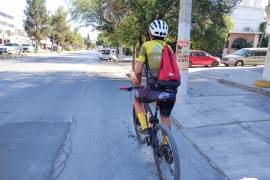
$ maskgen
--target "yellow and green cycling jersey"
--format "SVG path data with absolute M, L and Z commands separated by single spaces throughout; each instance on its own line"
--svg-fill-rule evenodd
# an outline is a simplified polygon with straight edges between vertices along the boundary
M 158 75 L 158 74 L 160 63 L 162 56 L 162 52 L 163 48 L 166 44 L 165 41 L 161 40 L 150 40 L 152 41 L 148 41 L 143 44 L 140 50 L 139 57 L 136 61 L 145 63 L 147 58 L 149 65 L 150 69 L 153 76 L 153 77 L 157 77 Z

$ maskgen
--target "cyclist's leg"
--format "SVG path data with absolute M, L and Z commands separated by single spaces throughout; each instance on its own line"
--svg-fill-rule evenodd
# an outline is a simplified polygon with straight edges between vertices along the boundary
M 140 113 L 138 112 L 142 113 L 146 113 L 144 106 L 144 104 L 143 103 L 139 101 L 139 99 L 135 97 L 134 102 L 134 106 L 136 113 Z
M 146 116 L 146 111 L 143 103 L 147 103 L 155 101 L 155 99 L 153 99 L 152 90 L 151 90 L 147 87 L 142 87 L 137 90 L 135 95 L 134 106 L 136 113 L 141 125 L 142 129 L 143 130 L 149 127 L 148 124 Z
M 162 116 L 161 114 L 161 119 L 163 124 L 167 126 L 170 130 L 171 128 L 171 123 L 169 117 L 165 116 Z
M 146 112 L 144 107 L 143 103 L 140 102 L 138 98 L 135 97 L 134 102 L 134 108 L 139 121 L 142 129 L 143 130 L 147 128 Z
M 175 101 L 174 100 L 171 100 L 167 101 L 160 101 L 159 104 L 160 108 L 160 112 L 162 123 L 168 127 L 169 128 L 171 128 L 171 123 L 169 117 L 170 119 L 170 115 L 175 103 Z
M 171 129 L 171 125 L 172 127 L 170 120 L 170 115 L 175 103 L 176 102 L 171 100 L 169 101 L 163 101 L 159 102 L 160 107 L 160 111 L 161 119 L 162 123 L 170 129 Z M 168 144 L 168 138 L 165 136 L 163 136 L 163 144 Z

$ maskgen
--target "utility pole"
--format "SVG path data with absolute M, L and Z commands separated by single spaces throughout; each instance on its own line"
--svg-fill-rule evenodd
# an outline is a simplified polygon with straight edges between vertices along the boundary
M 188 85 L 188 77 L 189 59 L 190 39 L 191 24 L 192 4 L 192 0 L 180 0 L 179 20 L 178 31 L 178 38 L 176 48 L 176 54 L 177 60 L 181 75 L 181 80 L 180 91 L 179 91 L 181 95 L 187 95 Z
M 267 55 L 265 61 L 264 67 L 263 76 L 262 80 L 258 80 L 256 81 L 256 85 L 260 87 L 270 88 L 270 40 L 268 44 Z M 270 0 L 268 2 L 268 6 L 265 7 L 265 9 L 267 16 L 267 33 L 269 38 L 270 36 Z

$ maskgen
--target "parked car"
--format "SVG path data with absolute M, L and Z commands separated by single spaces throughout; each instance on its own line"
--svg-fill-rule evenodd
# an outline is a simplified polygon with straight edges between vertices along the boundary
M 108 48 L 104 48 L 98 51 L 100 51 L 100 60 L 110 60 L 111 58 L 111 50 Z
M 267 52 L 267 48 L 243 48 L 231 54 L 224 56 L 221 62 L 226 66 L 233 65 L 237 66 L 252 65 L 263 65 L 265 61 Z
M 35 48 L 33 44 L 25 43 L 26 44 L 22 44 L 21 48 L 23 52 L 34 52 Z
M 0 46 L 0 54 L 6 53 L 11 54 L 19 54 L 21 52 L 21 48 L 19 44 L 15 43 L 7 43 L 2 46 Z
M 199 50 L 192 50 L 190 51 L 189 62 L 189 67 L 198 66 L 210 66 L 215 67 L 219 66 L 220 62 L 220 58 L 216 57 L 213 56 L 206 52 Z

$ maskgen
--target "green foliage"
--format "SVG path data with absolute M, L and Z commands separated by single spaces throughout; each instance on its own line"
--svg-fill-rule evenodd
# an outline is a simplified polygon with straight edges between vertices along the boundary
M 90 49 L 91 47 L 91 42 L 89 34 L 88 33 L 86 40 L 85 38 L 85 43 L 87 47 L 87 49 Z
M 266 32 L 267 26 L 267 22 L 262 22 L 260 25 L 259 29 L 261 33 L 262 32 L 264 34 L 260 35 L 260 39 L 258 47 L 268 47 L 269 37 L 270 36 L 267 36 Z
M 67 34 L 69 30 L 69 28 L 67 22 L 67 12 L 63 9 L 65 8 L 61 6 L 56 10 L 55 14 L 50 17 L 50 25 L 51 29 L 50 36 L 51 41 L 58 45 L 63 46 L 61 47 L 66 48 L 66 42 L 65 42 Z
M 68 50 L 75 49 L 79 49 L 83 48 L 85 44 L 84 40 L 78 32 L 78 30 L 71 31 L 67 21 L 67 11 L 63 8 L 65 7 L 59 7 L 54 14 L 49 17 L 50 30 L 49 37 L 51 39 L 52 43 L 62 47 L 63 49 Z
M 45 0 L 26 0 L 27 5 L 25 10 L 24 11 L 26 18 L 24 21 L 24 28 L 29 37 L 33 40 L 36 41 L 37 45 L 38 45 L 40 41 L 46 37 L 48 33 L 48 19 L 47 12 L 45 4 Z
M 102 42 L 100 38 L 97 44 L 106 43 L 110 45 L 117 46 L 121 43 L 127 47 L 132 47 L 137 44 L 141 45 L 143 41 L 149 39 L 149 24 L 155 19 L 163 19 L 169 24 L 170 34 L 166 39 L 168 43 L 174 45 L 177 39 L 178 18 L 179 10 L 179 0 L 97 0 L 71 0 L 72 18 L 79 20 L 86 25 L 93 25 L 102 32 Z M 217 50 L 222 49 L 226 41 L 229 31 L 233 28 L 233 22 L 229 16 L 239 0 L 220 0 L 216 1 L 208 0 L 193 0 L 193 5 L 192 18 L 191 47 L 193 48 L 205 50 Z
M 102 36 L 102 34 L 99 34 L 97 38 L 96 45 L 99 46 L 103 46 L 105 44 L 104 40 Z
M 66 46 L 64 47 L 71 48 L 71 47 L 76 50 L 81 49 L 85 47 L 84 38 L 82 38 L 80 34 L 76 28 L 74 31 L 69 30 L 66 35 L 65 42 Z
M 227 40 L 227 36 L 232 29 L 233 28 L 233 24 L 232 20 L 229 16 L 234 7 L 238 1 L 234 0 L 222 0 L 218 1 L 200 0 L 193 0 L 192 23 L 193 21 L 191 36 L 191 47 L 194 49 L 199 49 L 207 51 L 212 50 L 217 50 L 222 49 L 224 45 Z

